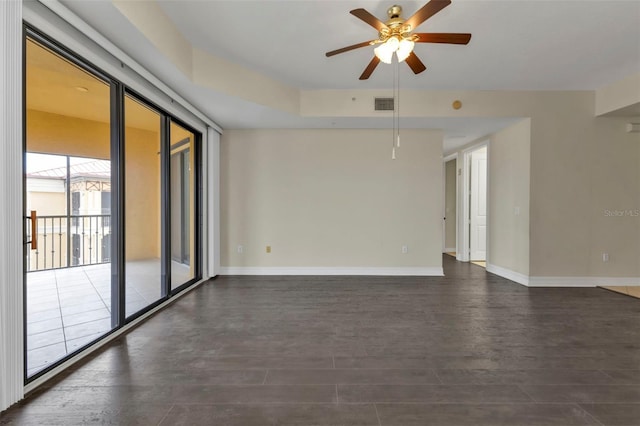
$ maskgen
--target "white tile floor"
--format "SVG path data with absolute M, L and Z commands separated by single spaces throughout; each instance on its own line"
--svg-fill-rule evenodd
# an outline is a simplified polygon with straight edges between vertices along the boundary
M 99 337 L 111 329 L 111 264 L 101 264 L 80 267 L 32 272 L 27 273 L 27 372 L 29 376 Z M 161 297 L 160 275 L 160 259 L 151 259 L 131 262 L 127 262 L 126 297 L 126 316 L 132 315 L 157 300 Z M 188 266 L 172 261 L 172 283 L 184 283 L 190 278 L 190 271 Z

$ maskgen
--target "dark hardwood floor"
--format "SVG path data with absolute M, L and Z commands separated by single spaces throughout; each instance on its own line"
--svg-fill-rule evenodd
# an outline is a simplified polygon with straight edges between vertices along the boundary
M 445 277 L 224 277 L 208 282 L 39 390 L 1 416 L 0 424 L 31 424 L 258 425 L 640 425 L 640 300 L 597 288 L 553 289 L 530 289 L 491 274 L 481 267 L 456 262 L 452 257 L 444 256 Z

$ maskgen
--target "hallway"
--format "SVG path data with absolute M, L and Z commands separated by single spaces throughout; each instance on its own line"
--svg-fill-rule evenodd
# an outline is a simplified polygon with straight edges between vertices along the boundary
M 330 425 L 630 425 L 640 423 L 640 329 L 626 326 L 640 316 L 640 303 L 637 299 L 597 288 L 527 288 L 486 272 L 483 267 L 457 262 L 446 254 L 443 258 L 446 277 L 220 277 L 197 288 L 167 308 L 63 374 L 2 415 L 0 424 L 101 424 Z

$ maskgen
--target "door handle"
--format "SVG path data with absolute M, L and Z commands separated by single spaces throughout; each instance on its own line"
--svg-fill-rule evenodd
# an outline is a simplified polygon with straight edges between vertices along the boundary
M 37 250 L 38 245 L 37 244 L 37 213 L 35 210 L 31 210 L 30 219 L 31 217 L 31 250 Z

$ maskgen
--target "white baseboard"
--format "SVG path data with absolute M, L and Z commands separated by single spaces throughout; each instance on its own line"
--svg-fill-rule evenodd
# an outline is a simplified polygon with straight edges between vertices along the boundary
M 529 276 L 495 265 L 487 264 L 486 271 L 529 287 L 586 287 L 609 286 L 640 286 L 640 277 L 564 277 L 542 276 Z
M 640 277 L 559 277 L 540 276 L 536 277 L 529 277 L 529 287 L 586 287 L 609 286 L 640 286 Z
M 525 286 L 529 286 L 529 276 L 520 273 L 498 266 L 487 263 L 486 268 L 487 272 L 497 275 L 515 282 Z
M 444 276 L 442 267 L 220 267 L 220 275 L 316 275 L 320 276 L 325 275 L 337 276 L 344 275 L 375 276 Z
M 443 253 L 449 253 L 456 252 L 456 248 L 454 247 L 452 248 L 445 248 Z

